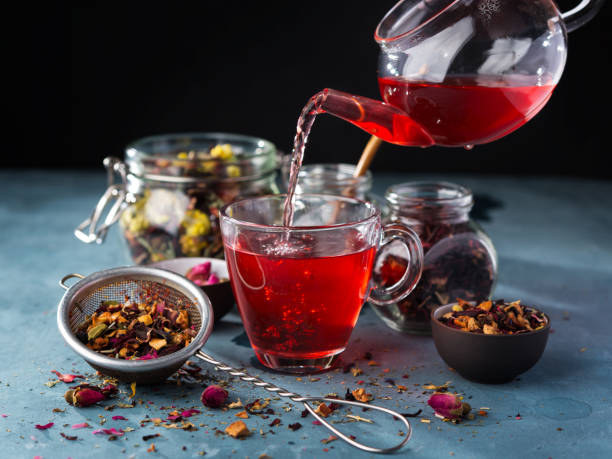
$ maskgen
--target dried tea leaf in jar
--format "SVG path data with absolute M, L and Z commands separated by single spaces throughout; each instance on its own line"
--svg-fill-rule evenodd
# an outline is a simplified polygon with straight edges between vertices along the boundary
M 471 191 L 461 186 L 449 183 L 411 182 L 392 186 L 388 189 L 385 196 L 389 210 L 389 220 L 401 222 L 411 227 L 420 237 L 425 257 L 421 279 L 411 294 L 402 301 L 382 308 L 373 305 L 374 309 L 387 325 L 397 330 L 413 333 L 430 334 L 430 315 L 432 310 L 460 298 L 482 302 L 491 297 L 497 277 L 497 256 L 491 240 L 485 233 L 468 215 L 474 203 Z M 374 274 L 383 285 L 391 286 L 400 280 L 407 265 L 407 258 L 398 250 L 389 255 L 377 267 Z

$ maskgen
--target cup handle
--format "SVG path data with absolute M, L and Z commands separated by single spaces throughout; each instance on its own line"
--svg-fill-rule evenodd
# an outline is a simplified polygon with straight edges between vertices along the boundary
M 406 269 L 400 280 L 391 286 L 385 287 L 376 284 L 371 291 L 368 300 L 376 305 L 383 306 L 398 302 L 407 297 L 415 287 L 421 277 L 423 266 L 423 249 L 418 235 L 412 230 L 406 226 L 398 223 L 383 226 L 383 232 L 382 241 L 374 261 L 374 267 L 378 266 L 384 259 L 385 254 L 389 249 L 390 244 L 395 241 L 400 241 L 406 248 L 408 255 L 408 261 Z

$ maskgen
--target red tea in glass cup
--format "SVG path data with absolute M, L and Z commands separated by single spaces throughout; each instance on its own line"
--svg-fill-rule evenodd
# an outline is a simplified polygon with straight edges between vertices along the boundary
M 232 287 L 249 340 L 259 360 L 267 367 L 288 372 L 305 373 L 323 370 L 332 366 L 334 358 L 345 349 L 362 307 L 366 300 L 382 305 L 392 303 L 406 297 L 413 289 L 421 275 L 423 256 L 418 236 L 407 227 L 397 224 L 382 226 L 378 209 L 369 203 L 350 198 L 326 195 L 299 195 L 295 197 L 292 227 L 282 226 L 285 195 L 276 195 L 241 200 L 225 206 L 221 212 L 221 228 Z M 410 261 L 402 279 L 392 286 L 385 288 L 374 286 L 371 274 L 379 259 L 383 260 L 389 244 L 402 243 Z

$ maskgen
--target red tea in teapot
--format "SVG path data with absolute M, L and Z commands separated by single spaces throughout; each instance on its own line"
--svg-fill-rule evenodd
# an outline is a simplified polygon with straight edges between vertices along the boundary
M 399 78 L 378 78 L 380 90 L 385 102 L 406 112 L 412 120 L 418 122 L 431 136 L 436 144 L 447 146 L 465 146 L 490 142 L 504 136 L 517 129 L 534 116 L 547 102 L 554 88 L 552 84 L 542 84 L 534 78 L 515 75 L 500 77 L 484 76 L 449 77 L 441 83 L 410 81 Z

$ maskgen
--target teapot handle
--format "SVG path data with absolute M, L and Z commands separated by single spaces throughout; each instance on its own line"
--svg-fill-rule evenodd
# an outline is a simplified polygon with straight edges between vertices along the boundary
M 561 14 L 561 16 L 565 23 L 567 31 L 571 32 L 581 27 L 593 18 L 599 11 L 604 4 L 604 0 L 581 0 L 581 2 L 573 8 Z

